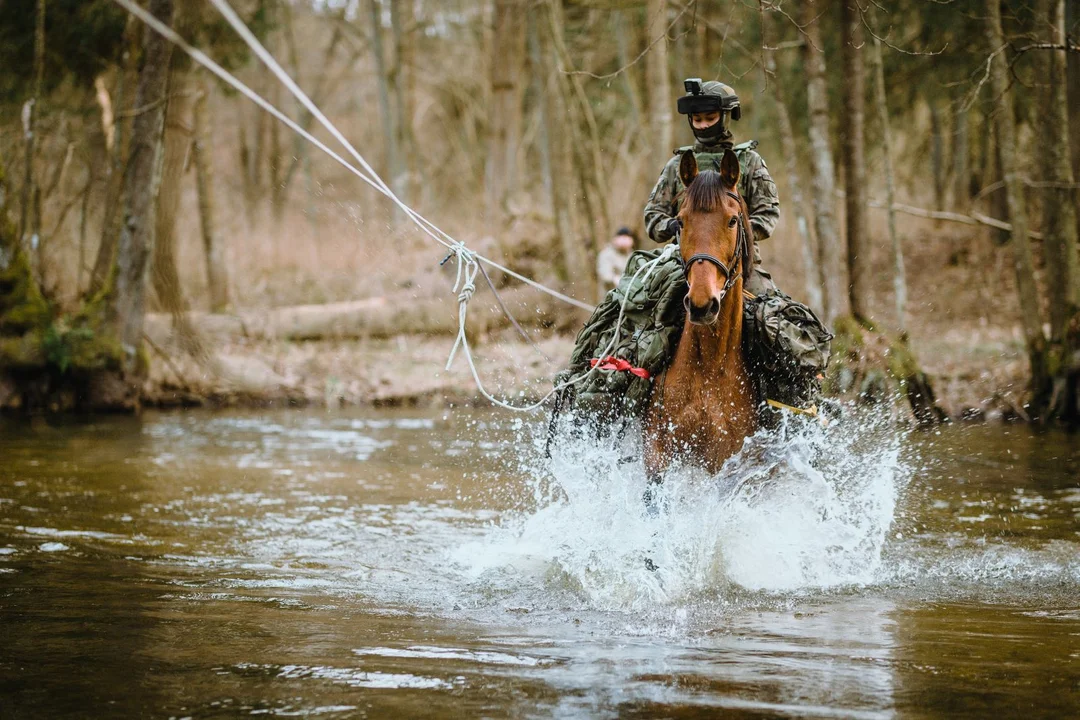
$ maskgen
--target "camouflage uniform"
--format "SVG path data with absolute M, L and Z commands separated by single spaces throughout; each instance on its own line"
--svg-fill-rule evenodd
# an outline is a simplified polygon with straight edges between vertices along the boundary
M 764 160 L 756 151 L 757 140 L 733 146 L 730 142 L 720 142 L 713 145 L 699 143 L 677 149 L 673 158 L 668 161 L 651 193 L 644 211 L 645 228 L 648 236 L 658 243 L 670 241 L 675 235 L 669 231 L 669 220 L 678 214 L 678 197 L 684 188 L 678 170 L 683 152 L 693 152 L 700 169 L 718 169 L 725 149 L 732 149 L 737 155 L 740 165 L 739 191 L 746 202 L 749 212 L 749 221 L 754 237 L 754 270 L 746 289 L 757 296 L 776 287 L 769 273 L 761 268 L 761 260 L 757 242 L 770 237 L 779 219 L 779 203 L 777 189 Z

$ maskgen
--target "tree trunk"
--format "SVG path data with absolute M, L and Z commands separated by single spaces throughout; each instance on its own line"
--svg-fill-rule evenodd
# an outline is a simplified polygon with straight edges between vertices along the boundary
M 1035 397 L 1043 396 L 1046 386 L 1046 340 L 1043 334 L 1031 247 L 1028 235 L 1028 221 L 1023 182 L 1016 153 L 1016 132 L 1012 89 L 1007 66 L 1007 57 L 1001 52 L 991 61 L 990 78 L 993 96 L 1001 104 L 994 116 L 1008 208 L 1012 230 L 1010 235 L 1022 318 L 1022 324 L 1031 367 L 1031 386 Z M 1000 0 L 985 0 L 987 52 L 995 52 L 1004 45 L 1000 13 Z
M 169 96 L 166 108 L 161 153 L 161 178 L 157 199 L 151 273 L 156 296 L 163 309 L 171 315 L 181 347 L 192 356 L 199 357 L 202 352 L 202 346 L 194 330 L 184 317 L 188 309 L 178 274 L 175 257 L 176 231 L 176 219 L 180 205 L 182 181 L 193 134 L 192 91 L 188 68 L 175 62 L 169 78 L 168 92 Z
M 867 200 L 864 140 L 865 92 L 862 21 L 861 10 L 851 5 L 855 0 L 846 0 L 842 5 L 843 38 L 842 42 L 843 96 L 845 120 L 843 124 L 843 159 L 845 166 L 845 184 L 847 268 L 849 277 L 848 298 L 852 314 L 861 321 L 868 321 L 871 317 L 868 306 L 872 279 L 872 274 L 867 219 Z
M 394 93 L 394 113 L 396 138 L 399 150 L 400 173 L 393 179 L 393 190 L 406 204 L 413 195 L 413 174 L 416 170 L 415 144 L 412 124 L 414 115 L 415 79 L 414 57 L 415 29 L 414 0 L 390 0 L 391 22 L 394 45 L 392 72 L 392 85 Z M 524 45 L 523 21 L 519 20 L 522 29 L 521 44 Z M 520 112 L 517 134 L 520 135 Z M 517 54 L 519 62 L 524 50 Z
M 384 34 L 382 24 L 380 0 L 369 0 L 369 19 L 371 27 L 372 50 L 376 73 L 378 98 L 383 137 L 386 150 L 385 163 L 381 173 L 391 186 L 401 172 L 400 149 L 398 145 L 398 137 L 394 123 L 394 112 L 391 98 L 392 94 L 384 46 Z M 400 209 L 395 205 L 394 217 L 399 217 Z
M 516 160 L 520 141 L 523 81 L 522 63 L 525 43 L 524 7 L 518 0 L 495 0 L 494 9 L 490 61 L 490 128 L 485 172 L 486 200 L 487 210 L 502 218 L 506 201 L 515 189 L 517 182 Z
M 803 2 L 802 8 L 806 39 L 803 49 L 805 57 L 805 68 L 809 117 L 809 134 L 813 179 L 811 197 L 814 204 L 815 225 L 820 254 L 819 263 L 823 277 L 824 297 L 823 305 L 826 322 L 831 322 L 846 311 L 843 273 L 840 242 L 836 228 L 834 208 L 835 198 L 835 172 L 832 152 L 829 141 L 829 115 L 825 64 L 819 15 L 821 11 L 820 3 Z
M 766 56 L 767 69 L 772 75 L 769 81 L 773 94 L 773 98 L 777 116 L 777 128 L 780 138 L 791 203 L 795 216 L 797 230 L 800 236 L 805 274 L 805 283 L 809 301 L 812 307 L 819 310 L 823 307 L 823 294 L 815 244 L 808 218 L 809 211 L 802 190 L 797 152 L 793 129 L 784 97 L 784 93 L 775 70 L 774 51 L 769 51 Z
M 548 30 L 546 48 L 548 55 L 545 65 L 555 70 L 550 83 L 549 108 L 550 136 L 548 140 L 551 162 L 553 205 L 562 258 L 561 264 L 566 279 L 578 295 L 593 298 L 596 280 L 584 233 L 588 228 L 579 227 L 577 221 L 582 213 L 577 200 L 583 188 L 575 187 L 575 155 L 582 149 L 573 147 L 580 143 L 572 99 L 568 88 L 563 55 L 559 50 L 565 29 L 561 0 L 550 0 L 542 9 Z
M 1066 86 L 1067 59 L 1065 50 L 1043 50 L 1036 56 L 1039 97 L 1037 159 L 1040 179 L 1060 186 L 1042 188 L 1042 226 L 1050 323 L 1050 398 L 1036 398 L 1035 407 L 1047 407 L 1048 414 L 1076 423 L 1080 421 L 1080 356 L 1080 254 L 1077 235 L 1077 191 L 1071 187 L 1074 181 L 1069 152 L 1069 111 Z M 1036 27 L 1041 29 L 1039 41 L 1060 45 L 1066 42 L 1064 0 L 1038 0 L 1035 6 Z
M 953 207 L 955 211 L 963 213 L 968 212 L 970 203 L 970 186 L 971 182 L 969 166 L 968 131 L 968 118 L 967 113 L 963 108 L 957 107 L 954 113 L 953 122 L 954 127 L 953 141 Z
M 34 46 L 34 83 L 33 96 L 23 105 L 23 126 L 25 145 L 25 155 L 24 178 L 19 233 L 22 245 L 35 270 L 34 274 L 40 281 L 42 269 L 41 254 L 42 249 L 41 236 L 40 190 L 35 180 L 33 169 L 37 136 L 37 118 L 42 95 L 45 55 L 45 22 L 46 4 L 45 0 L 37 0 L 36 7 Z
M 124 200 L 122 193 L 124 184 L 123 171 L 128 159 L 130 143 L 130 131 L 133 121 L 131 117 L 124 118 L 120 114 L 134 107 L 132 101 L 138 80 L 138 59 L 140 55 L 140 22 L 131 15 L 124 29 L 126 47 L 121 63 L 115 89 L 113 107 L 117 117 L 115 123 L 107 177 L 104 211 L 100 241 L 87 293 L 90 297 L 96 294 L 105 284 L 114 265 L 116 245 L 120 232 L 121 213 Z
M 619 68 L 625 68 L 621 74 L 620 79 L 627 102 L 632 114 L 631 121 L 634 127 L 640 127 L 645 113 L 641 97 L 634 79 L 634 69 L 631 65 L 630 41 L 636 34 L 632 28 L 633 23 L 627 19 L 627 10 L 617 9 L 612 12 L 612 24 L 617 50 L 617 60 Z
M 281 192 L 281 202 L 286 204 L 288 197 L 288 190 L 296 171 L 303 166 L 306 172 L 309 168 L 309 154 L 310 144 L 297 133 L 294 137 L 293 152 L 283 176 Z M 315 106 L 321 106 L 328 93 L 334 92 L 343 74 L 339 73 L 332 82 L 324 71 L 316 76 L 310 97 Z M 333 32 L 325 50 L 320 67 L 328 70 L 332 65 L 336 50 L 342 39 L 341 23 L 344 19 L 339 17 L 339 22 L 335 24 Z M 310 131 L 314 118 L 304 107 L 299 111 L 298 124 L 306 131 Z M 360 52 L 356 51 L 347 65 L 346 70 L 357 60 Z
M 645 43 L 649 44 L 655 41 L 645 58 L 649 108 L 649 123 L 651 135 L 653 161 L 659 169 L 667 162 L 673 149 L 674 137 L 674 129 L 672 107 L 675 101 L 672 92 L 668 62 L 668 41 L 664 35 L 668 27 L 667 10 L 667 0 L 647 0 L 646 6 Z
M 572 280 L 582 297 L 593 298 L 596 294 L 597 280 L 594 270 L 598 247 L 597 228 L 606 233 L 611 230 L 606 203 L 606 179 L 601 151 L 598 126 L 580 76 L 575 74 L 565 42 L 565 18 L 562 0 L 548 0 L 551 37 L 558 72 L 556 78 L 564 114 L 566 134 L 560 135 L 569 154 L 569 166 L 577 181 L 576 193 L 582 200 L 581 210 L 575 213 L 577 232 L 572 242 L 579 247 L 584 256 L 584 263 L 573 270 Z M 587 135 L 582 134 L 582 128 L 587 130 Z
M 535 11 L 529 13 L 527 21 L 527 41 L 532 89 L 536 98 L 535 102 L 538 120 L 537 141 L 537 152 L 539 156 L 540 178 L 544 192 L 545 209 L 549 211 L 553 220 L 557 221 L 555 194 L 549 124 L 552 119 L 550 82 L 548 65 L 545 61 L 541 38 L 541 27 L 544 23 Z M 557 227 L 556 232 L 562 235 L 562 229 Z
M 160 177 L 156 167 L 161 143 L 165 98 L 172 44 L 147 28 L 145 44 L 145 58 L 133 104 L 142 111 L 134 119 L 131 142 L 131 154 L 124 176 L 124 220 L 117 245 L 116 275 L 111 295 L 110 315 L 124 354 L 120 375 L 125 386 L 122 398 L 116 398 L 121 404 L 138 407 L 139 380 L 145 370 L 140 361 L 139 349 L 142 342 L 145 297 L 146 267 L 153 250 L 155 221 L 155 198 Z M 172 0 L 150 0 L 149 12 L 167 25 L 171 22 L 173 10 Z
M 931 118 L 931 166 L 933 186 L 933 206 L 935 210 L 943 210 L 945 205 L 946 178 L 945 174 L 944 145 L 941 113 L 935 101 L 931 100 L 930 104 Z
M 199 217 L 207 270 L 207 278 L 211 312 L 223 312 L 229 307 L 228 282 L 228 268 L 223 245 L 216 232 L 215 211 L 216 201 L 210 126 L 207 116 L 208 84 L 201 80 L 198 95 L 195 100 L 193 113 L 194 141 L 192 148 L 196 177 Z
M 903 336 L 906 332 L 906 323 L 905 318 L 907 297 L 906 276 L 903 252 L 896 225 L 895 194 L 895 183 L 891 152 L 891 137 L 880 39 L 874 38 L 874 56 L 876 103 L 881 129 L 883 164 L 886 188 L 886 202 L 889 234 L 893 263 L 893 278 L 895 309 L 898 329 Z

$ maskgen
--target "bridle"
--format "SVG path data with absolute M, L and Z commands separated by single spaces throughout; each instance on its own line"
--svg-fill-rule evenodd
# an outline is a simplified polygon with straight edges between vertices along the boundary
M 737 270 L 741 264 L 742 255 L 747 238 L 746 226 L 742 199 L 738 194 L 725 190 L 725 194 L 739 202 L 738 227 L 737 241 L 733 256 L 729 264 L 726 264 L 718 258 L 708 253 L 697 253 L 682 262 L 684 271 L 688 279 L 690 266 L 695 263 L 708 262 L 716 266 L 725 277 L 725 282 L 722 292 L 723 296 L 730 290 L 738 276 Z

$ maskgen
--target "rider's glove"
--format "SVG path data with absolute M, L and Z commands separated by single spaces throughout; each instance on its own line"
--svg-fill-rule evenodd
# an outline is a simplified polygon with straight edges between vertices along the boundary
M 679 235 L 682 225 L 678 217 L 667 219 L 664 228 L 664 234 L 670 239 Z

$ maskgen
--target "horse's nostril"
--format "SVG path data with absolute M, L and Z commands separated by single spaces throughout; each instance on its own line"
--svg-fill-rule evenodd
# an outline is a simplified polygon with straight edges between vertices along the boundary
M 711 299 L 709 307 L 709 315 L 714 316 L 718 314 L 720 310 L 720 301 L 715 297 Z
M 683 304 L 685 309 L 688 313 L 691 311 L 691 305 L 689 295 L 685 295 L 683 300 Z

